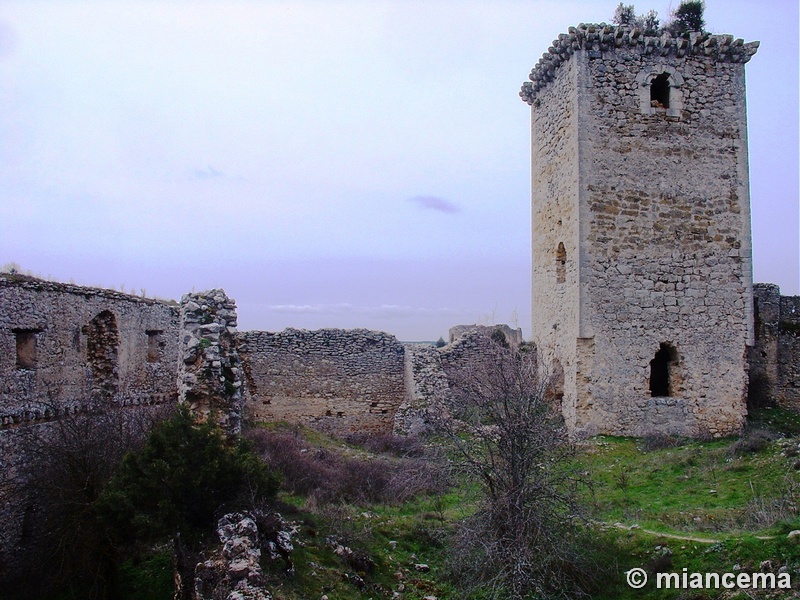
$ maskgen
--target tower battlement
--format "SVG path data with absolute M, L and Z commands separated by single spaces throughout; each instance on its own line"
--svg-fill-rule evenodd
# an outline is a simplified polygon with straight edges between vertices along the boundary
M 539 60 L 529 75 L 530 81 L 522 84 L 520 97 L 529 104 L 533 103 L 538 92 L 555 78 L 556 70 L 576 52 L 583 49 L 591 54 L 607 52 L 622 48 L 647 56 L 670 57 L 702 56 L 721 62 L 746 63 L 757 52 L 760 42 L 746 42 L 729 34 L 711 34 L 704 32 L 690 32 L 686 36 L 674 37 L 667 31 L 658 36 L 646 35 L 641 29 L 607 24 L 582 24 L 570 27 L 567 33 L 561 33 Z

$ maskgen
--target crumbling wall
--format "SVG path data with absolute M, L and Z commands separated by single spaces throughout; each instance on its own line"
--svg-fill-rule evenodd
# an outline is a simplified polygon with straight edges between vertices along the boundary
M 83 418 L 92 419 L 100 412 L 114 411 L 120 422 L 134 424 L 140 417 L 145 426 L 161 407 L 175 402 L 177 396 L 178 308 L 164 302 L 105 290 L 45 281 L 18 275 L 0 274 L 0 581 L 4 586 L 15 574 L 18 559 L 17 546 L 25 529 L 26 507 L 33 506 L 20 491 L 31 458 L 25 454 L 33 438 L 43 445 L 60 434 L 62 426 L 71 431 L 66 420 L 78 416 L 72 423 L 80 423 Z
M 774 284 L 755 284 L 754 292 L 755 345 L 749 350 L 750 376 L 750 391 L 749 398 L 751 405 L 762 405 L 776 403 L 781 406 L 795 410 L 800 410 L 800 296 L 781 296 L 779 287 Z
M 353 330 L 323 329 L 314 331 L 287 329 L 281 332 L 245 332 L 237 334 L 237 346 L 243 361 L 246 377 L 245 407 L 249 418 L 258 421 L 287 421 L 317 426 L 335 432 L 365 431 L 391 433 L 394 414 L 404 399 L 404 346 L 388 333 L 358 329 Z
M 506 324 L 484 325 L 473 325 L 458 325 L 454 326 L 449 329 L 449 342 L 452 343 L 467 333 L 476 331 L 487 337 L 495 336 L 498 341 L 504 340 L 508 347 L 514 349 L 518 348 L 523 343 L 522 328 L 512 328 Z
M 429 411 L 445 406 L 450 396 L 450 384 L 442 364 L 441 356 L 447 346 L 439 348 L 429 344 L 406 343 L 405 348 L 405 398 L 395 413 L 393 421 L 393 433 L 397 435 L 417 435 L 427 433 L 430 429 Z
M 180 401 L 189 405 L 190 410 L 201 421 L 212 419 L 230 435 L 236 435 L 241 431 L 243 369 L 235 343 L 237 319 L 235 302 L 220 289 L 184 295 L 181 301 L 181 338 L 179 371 L 178 375 Z
M 506 348 L 517 349 L 522 342 L 521 329 L 513 330 L 504 325 L 492 326 L 457 326 L 450 329 L 451 343 L 439 348 L 430 345 L 416 344 L 406 344 L 405 378 L 406 382 L 406 397 L 394 416 L 394 433 L 398 435 L 409 435 L 426 433 L 431 429 L 432 419 L 451 409 L 452 391 L 462 382 L 470 377 L 470 370 L 480 365 L 496 360 L 499 352 Z M 512 332 L 511 336 L 497 336 L 497 332 Z
M 83 412 L 95 402 L 101 401 L 123 406 L 159 404 L 176 398 L 178 308 L 162 301 L 133 296 L 112 291 L 51 282 L 16 275 L 0 274 L 0 430 L 54 418 L 61 412 Z

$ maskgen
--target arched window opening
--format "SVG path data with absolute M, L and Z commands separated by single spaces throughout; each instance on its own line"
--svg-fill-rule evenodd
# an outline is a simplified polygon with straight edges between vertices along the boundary
M 652 107 L 670 109 L 670 92 L 669 73 L 661 73 L 652 80 L 650 87 L 650 97 Z
M 649 386 L 652 397 L 668 397 L 673 395 L 673 390 L 675 376 L 673 372 L 674 368 L 677 363 L 677 352 L 669 343 L 661 343 L 659 348 L 654 357 L 650 362 L 651 369 Z
M 556 256 L 556 273 L 557 283 L 560 284 L 565 283 L 566 275 L 566 251 L 563 243 L 560 242 L 557 249 Z

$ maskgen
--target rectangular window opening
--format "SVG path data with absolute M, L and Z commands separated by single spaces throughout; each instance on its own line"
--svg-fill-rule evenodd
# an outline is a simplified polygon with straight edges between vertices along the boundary
M 148 337 L 147 354 L 147 363 L 154 363 L 159 361 L 161 357 L 161 350 L 164 346 L 163 335 L 163 330 L 147 330 L 146 333 Z
M 41 332 L 41 329 L 23 329 L 19 328 L 11 330 L 15 334 L 16 348 L 16 367 L 19 369 L 36 369 L 37 363 L 37 334 Z

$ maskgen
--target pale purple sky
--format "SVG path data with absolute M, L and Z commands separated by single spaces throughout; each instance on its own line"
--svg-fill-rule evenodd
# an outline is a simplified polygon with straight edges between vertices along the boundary
M 211 2 L 44 2 L 11 0 L 0 4 L 0 265 L 13 262 L 42 276 L 178 299 L 186 291 L 222 287 L 238 301 L 241 329 L 364 327 L 389 331 L 404 340 L 434 340 L 458 323 L 505 321 L 530 331 L 530 175 L 529 108 L 516 95 L 532 67 L 558 34 L 581 22 L 609 21 L 618 2 L 579 1 Z M 798 5 L 791 0 L 707 0 L 707 29 L 762 42 L 747 71 L 755 281 L 778 283 L 785 294 L 798 294 Z M 654 7 L 664 21 L 670 5 L 637 3 L 639 13 Z

